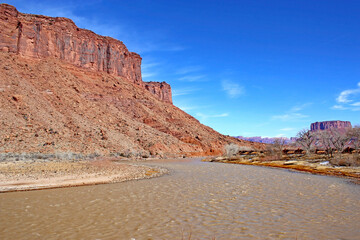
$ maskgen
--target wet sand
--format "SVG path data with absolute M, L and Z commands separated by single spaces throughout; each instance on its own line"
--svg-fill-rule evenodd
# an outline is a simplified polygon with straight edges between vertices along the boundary
M 68 160 L 36 160 L 14 161 L 6 161 L 0 162 L 0 192 L 24 191 L 55 188 L 79 186 L 121 182 L 131 180 L 156 177 L 165 174 L 168 170 L 160 168 L 145 166 L 129 163 L 119 162 L 115 159 L 99 159 L 95 160 L 70 161 Z

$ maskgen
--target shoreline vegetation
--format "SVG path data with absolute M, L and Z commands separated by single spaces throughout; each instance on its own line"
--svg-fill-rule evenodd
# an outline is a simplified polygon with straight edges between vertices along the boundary
M 126 181 L 157 177 L 169 173 L 166 169 L 131 163 L 124 161 L 129 159 L 99 157 L 99 158 L 83 160 L 79 159 L 30 159 L 4 160 L 0 161 L 0 193 L 9 192 L 49 189 L 57 188 L 81 186 L 102 184 L 122 182 Z
M 348 178 L 359 184 L 360 182 L 360 126 L 350 127 L 342 128 L 331 128 L 315 131 L 304 129 L 298 132 L 294 142 L 290 144 L 286 144 L 286 138 L 274 138 L 273 144 L 267 144 L 265 149 L 255 149 L 244 146 L 238 146 L 234 144 L 229 144 L 224 147 L 225 156 L 221 157 L 208 158 L 203 161 L 216 162 L 273 167 L 317 174 L 335 176 Z
M 297 171 L 315 174 L 342 177 L 354 180 L 355 183 L 360 184 L 360 166 L 341 166 L 342 159 L 349 159 L 357 157 L 349 154 L 342 154 L 330 159 L 326 155 L 320 154 L 312 154 L 308 155 L 304 154 L 300 154 L 284 155 L 280 157 L 272 156 L 266 156 L 266 154 L 257 152 L 253 153 L 245 154 L 237 156 L 226 156 L 206 158 L 202 161 L 225 163 L 271 167 L 280 168 Z

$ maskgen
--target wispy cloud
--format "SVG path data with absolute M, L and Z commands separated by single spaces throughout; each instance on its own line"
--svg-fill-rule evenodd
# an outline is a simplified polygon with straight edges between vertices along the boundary
M 303 119 L 308 117 L 309 116 L 299 113 L 285 113 L 287 114 L 279 115 L 272 116 L 273 121 L 274 120 L 289 121 L 293 121 Z
M 306 104 L 297 105 L 291 108 L 290 110 L 283 114 L 279 115 L 275 115 L 270 118 L 273 120 L 280 120 L 285 122 L 292 121 L 298 121 L 302 119 L 308 118 L 310 116 L 301 113 L 299 112 L 308 106 L 312 104 L 310 103 L 304 103 Z
M 205 79 L 203 79 L 207 76 L 205 75 L 188 75 L 178 78 L 178 80 L 183 81 L 191 82 L 200 81 L 205 81 Z
M 345 110 L 360 111 L 360 82 L 357 83 L 357 88 L 352 89 L 348 89 L 341 92 L 336 99 L 337 104 L 331 107 L 333 108 L 330 109 L 339 110 Z
M 219 118 L 228 117 L 229 115 L 228 113 L 216 114 L 212 115 L 204 114 L 199 112 L 195 114 L 198 117 L 202 120 L 203 120 L 203 121 L 208 119 L 211 118 Z
M 229 80 L 223 80 L 222 83 L 222 88 L 230 98 L 236 98 L 244 94 L 245 92 L 244 88 L 239 84 Z
M 142 74 L 142 78 L 145 79 L 150 78 L 157 75 L 157 73 L 153 72 L 143 72 Z
M 185 75 L 191 73 L 197 72 L 203 69 L 201 68 L 203 67 L 197 66 L 186 66 L 188 67 L 184 67 L 176 71 L 176 74 L 183 75 Z
M 172 92 L 172 96 L 174 97 L 179 96 L 188 95 L 200 89 L 194 88 L 184 88 L 182 89 L 173 89 Z
M 144 63 L 140 64 L 143 66 L 141 66 L 142 72 L 142 76 L 143 80 L 148 81 L 154 80 L 153 77 L 158 75 L 158 70 L 160 65 L 162 65 L 158 62 L 156 62 L 147 59 Z
M 156 62 L 152 62 L 148 63 L 144 62 L 146 63 L 142 63 L 141 66 L 142 71 L 145 71 L 151 69 L 151 68 L 156 67 L 160 65 L 160 63 Z
M 305 103 L 303 104 L 297 105 L 293 107 L 292 107 L 290 111 L 292 112 L 296 112 L 300 111 L 309 106 L 313 104 L 311 103 Z
M 199 108 L 196 106 L 192 106 L 178 105 L 177 107 L 186 112 L 190 110 L 193 110 Z

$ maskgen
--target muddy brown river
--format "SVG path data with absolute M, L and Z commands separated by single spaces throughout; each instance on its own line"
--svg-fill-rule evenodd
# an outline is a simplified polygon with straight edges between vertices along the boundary
M 360 187 L 345 179 L 292 172 L 282 169 L 215 163 L 205 163 L 197 159 L 183 161 L 177 160 L 145 163 L 151 165 L 164 167 L 170 170 L 170 174 L 159 178 L 112 184 L 80 187 L 24 192 L 4 193 L 0 195 L 0 239 L 155 239 L 360 239 Z

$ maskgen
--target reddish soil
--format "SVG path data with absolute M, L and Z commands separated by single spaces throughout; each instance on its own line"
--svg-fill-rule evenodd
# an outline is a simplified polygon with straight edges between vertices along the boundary
M 0 52 L 0 122 L 1 126 L 0 137 L 0 152 L 39 152 L 43 153 L 62 152 L 78 152 L 88 154 L 96 152 L 100 154 L 139 152 L 144 155 L 152 154 L 165 155 L 215 155 L 221 153 L 224 145 L 230 142 L 248 146 L 263 146 L 260 144 L 252 143 L 225 136 L 204 125 L 172 104 L 160 100 L 155 96 L 140 86 L 130 83 L 125 79 L 102 72 L 93 71 L 72 65 L 51 57 L 38 60 L 24 58 L 15 54 Z

